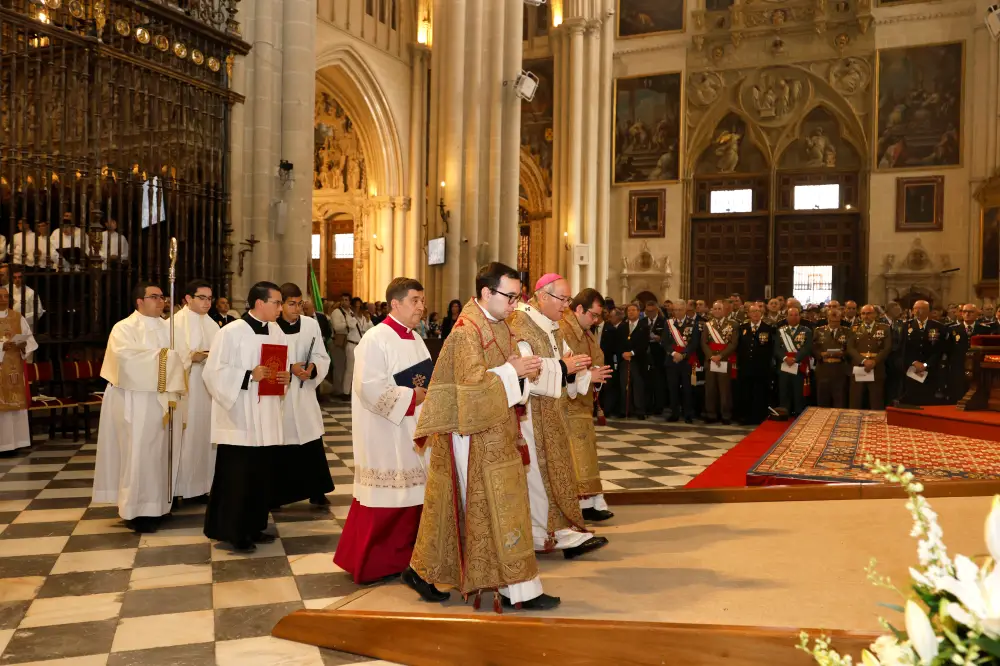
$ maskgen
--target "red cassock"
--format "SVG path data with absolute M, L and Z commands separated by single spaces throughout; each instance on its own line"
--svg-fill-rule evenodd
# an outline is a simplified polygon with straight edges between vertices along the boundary
M 333 559 L 337 566 L 351 574 L 355 583 L 361 584 L 375 582 L 387 576 L 398 574 L 405 570 L 409 565 L 417 535 L 423 505 L 404 507 L 365 507 L 354 498 Z

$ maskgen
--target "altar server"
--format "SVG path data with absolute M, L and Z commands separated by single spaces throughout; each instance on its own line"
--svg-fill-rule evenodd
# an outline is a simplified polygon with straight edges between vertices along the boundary
M 185 306 L 174 316 L 175 338 L 183 341 L 187 351 L 183 359 L 187 376 L 188 393 L 182 402 L 180 412 L 184 419 L 184 429 L 181 441 L 178 468 L 173 493 L 175 498 L 206 500 L 212 484 L 216 455 L 210 436 L 212 403 L 203 378 L 204 365 L 219 327 L 207 314 L 212 304 L 212 289 L 210 284 L 203 280 L 193 280 L 186 285 Z
M 317 399 L 317 389 L 329 370 L 330 362 L 319 324 L 314 318 L 302 316 L 303 296 L 301 288 L 292 282 L 281 285 L 282 311 L 277 321 L 288 342 L 288 364 L 291 368 L 292 378 L 284 400 L 283 447 L 276 451 L 272 508 L 308 499 L 314 506 L 326 506 L 330 503 L 326 496 L 334 487 L 322 438 L 325 431 L 322 412 Z
M 262 380 L 288 387 L 291 375 L 277 355 L 283 346 L 287 352 L 287 339 L 276 322 L 281 309 L 282 300 L 279 286 L 269 282 L 259 282 L 251 288 L 247 300 L 249 311 L 239 320 L 220 329 L 210 350 L 203 377 L 213 400 L 211 438 L 217 445 L 216 467 L 205 520 L 204 534 L 210 538 L 230 543 L 237 552 L 254 552 L 256 543 L 271 543 L 276 537 L 265 532 L 272 496 L 273 459 L 283 440 L 282 395 L 262 394 Z M 272 346 L 268 357 L 261 348 L 266 344 Z
M 588 288 L 580 292 L 571 302 L 560 322 L 560 330 L 567 345 L 577 355 L 590 357 L 594 368 L 591 374 L 591 385 L 574 400 L 567 400 L 567 412 L 572 458 L 577 484 L 577 491 L 584 520 L 594 522 L 608 520 L 615 515 L 609 510 L 602 491 L 593 414 L 594 392 L 600 390 L 611 374 L 610 366 L 604 366 L 604 355 L 591 329 L 602 320 L 605 300 L 597 290 Z
M 499 590 L 502 600 L 494 595 L 495 611 L 504 603 L 535 610 L 554 609 L 561 600 L 543 593 L 533 546 L 526 475 L 527 447 L 521 437 L 516 406 L 529 400 L 524 378 L 536 376 L 542 366 L 539 357 L 519 355 L 514 335 L 504 320 L 509 317 L 520 297 L 519 272 L 503 264 L 491 262 L 476 274 L 476 297 L 466 304 L 441 350 L 414 435 L 431 446 L 429 472 L 420 527 L 410 567 L 401 578 L 427 601 L 444 601 L 449 595 L 436 589 L 434 583 L 455 587 L 460 594 L 475 594 L 478 603 L 480 592 Z
M 409 565 L 420 521 L 426 483 L 425 450 L 414 447 L 413 436 L 434 366 L 423 339 L 412 331 L 424 315 L 424 289 L 417 280 L 402 277 L 392 280 L 386 291 L 386 302 L 390 304 L 390 315 L 363 337 L 355 352 L 355 369 L 352 396 L 352 429 L 354 460 L 354 496 L 334 559 L 338 566 L 351 574 L 356 583 L 366 583 L 402 573 Z
M 606 368 L 591 369 L 591 356 L 575 354 L 566 343 L 558 324 L 571 298 L 568 282 L 552 272 L 538 279 L 531 301 L 519 303 L 509 322 L 512 331 L 519 340 L 518 347 L 523 356 L 537 356 L 543 360 L 539 377 L 529 382 L 531 397 L 521 421 L 521 433 L 527 445 L 529 458 L 526 470 L 532 520 L 532 534 L 536 551 L 561 550 L 568 560 L 607 545 L 607 538 L 596 537 L 585 529 L 581 508 L 578 500 L 568 426 L 566 401 L 588 395 L 593 373 L 598 373 L 602 382 L 606 377 Z
M 28 400 L 24 375 L 24 361 L 27 356 L 36 350 L 38 346 L 25 317 L 11 309 L 9 303 L 9 293 L 6 287 L 0 285 L 0 453 L 12 452 L 30 445 L 29 423 L 27 414 Z
M 183 417 L 175 412 L 173 419 L 173 460 L 168 460 L 169 406 L 175 406 L 185 389 L 184 364 L 185 344 L 175 339 L 176 350 L 170 350 L 170 323 L 162 318 L 164 296 L 160 287 L 143 281 L 133 291 L 136 312 L 115 325 L 111 332 L 100 375 L 109 382 L 104 395 L 100 417 L 93 498 L 94 503 L 117 503 L 120 517 L 136 532 L 156 531 L 162 517 L 170 511 L 172 500 L 168 487 L 168 474 L 176 474 L 181 446 Z

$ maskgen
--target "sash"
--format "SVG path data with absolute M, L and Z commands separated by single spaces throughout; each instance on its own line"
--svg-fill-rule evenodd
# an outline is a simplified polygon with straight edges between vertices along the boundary
M 712 339 L 708 346 L 712 352 L 719 352 L 725 349 L 727 345 L 723 340 L 720 333 L 716 329 L 712 322 L 706 321 L 705 325 Z M 736 378 L 736 367 L 737 355 L 734 353 L 729 355 L 728 361 L 729 376 L 734 379 Z
M 785 358 L 794 358 L 797 354 L 798 349 L 795 346 L 788 332 L 787 327 L 783 327 L 778 333 L 786 350 Z M 809 360 L 804 360 L 799 363 L 799 373 L 804 376 L 803 389 L 803 396 L 807 397 L 811 395 L 810 376 L 809 378 L 810 365 Z
M 674 319 L 668 319 L 667 323 L 671 336 L 674 342 L 673 351 L 678 353 L 685 354 L 687 345 L 674 323 Z M 693 386 L 697 384 L 698 359 L 696 354 L 688 354 L 687 360 L 691 369 L 691 382 Z

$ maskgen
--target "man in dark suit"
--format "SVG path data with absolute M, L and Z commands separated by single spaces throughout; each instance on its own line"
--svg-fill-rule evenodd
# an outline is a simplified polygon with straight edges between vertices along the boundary
M 673 305 L 673 317 L 666 322 L 663 333 L 662 346 L 664 350 L 667 386 L 670 398 L 671 414 L 667 421 L 674 422 L 680 420 L 682 409 L 685 423 L 692 424 L 694 416 L 694 401 L 692 375 L 698 363 L 698 356 L 700 327 L 694 318 L 686 316 L 686 305 L 682 300 Z
M 623 417 L 634 416 L 641 420 L 646 419 L 645 369 L 648 362 L 649 332 L 648 323 L 639 317 L 640 311 L 638 303 L 631 303 L 627 309 L 627 319 L 621 323 L 617 329 L 618 336 L 617 345 L 618 355 L 623 366 L 618 374 L 620 387 L 620 412 Z
M 935 403 L 935 394 L 940 377 L 939 363 L 946 344 L 946 331 L 943 325 L 930 319 L 930 307 L 927 301 L 916 301 L 913 307 L 914 317 L 907 325 L 905 334 L 903 352 L 903 371 L 909 373 L 903 380 L 903 394 L 900 402 L 915 405 L 929 405 Z M 919 379 L 915 379 L 909 375 L 914 373 Z
M 623 315 L 619 309 L 611 309 L 606 320 L 596 333 L 606 364 L 612 367 L 612 375 L 599 395 L 599 401 L 602 409 L 606 415 L 612 415 L 624 411 L 623 408 L 619 408 L 620 402 L 620 393 L 619 370 L 622 365 L 621 360 L 618 356 L 618 332 L 617 327 L 622 323 Z
M 649 370 L 647 388 L 647 396 L 648 400 L 647 413 L 653 415 L 662 415 L 667 399 L 667 391 L 665 373 L 665 350 L 661 341 L 664 334 L 664 316 L 655 300 L 649 300 L 645 306 L 645 318 L 649 328 Z
M 739 326 L 739 339 L 737 349 L 737 382 L 738 406 L 741 411 L 740 416 L 741 423 L 745 425 L 757 425 L 767 418 L 772 374 L 772 352 L 774 341 L 774 327 L 762 321 L 760 307 L 753 305 L 748 308 L 748 320 Z
M 977 307 L 971 303 L 960 306 L 960 313 L 961 321 L 954 323 L 947 328 L 947 342 L 946 346 L 947 362 L 947 404 L 954 404 L 963 398 L 969 387 L 969 379 L 966 374 L 966 361 L 972 337 L 982 335 L 988 335 L 992 333 L 992 327 L 978 320 L 979 312 Z

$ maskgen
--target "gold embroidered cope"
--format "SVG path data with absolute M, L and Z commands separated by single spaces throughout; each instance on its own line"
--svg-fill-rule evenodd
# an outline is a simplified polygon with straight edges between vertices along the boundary
M 590 497 L 602 492 L 593 415 L 593 382 L 583 394 L 578 395 L 575 400 L 567 400 L 567 411 L 570 439 L 570 448 L 577 484 L 577 493 L 580 498 Z M 580 325 L 575 313 L 567 308 L 560 323 L 560 329 L 567 344 L 575 354 L 582 354 L 590 356 L 594 367 L 604 365 L 603 352 L 590 331 L 585 331 Z

